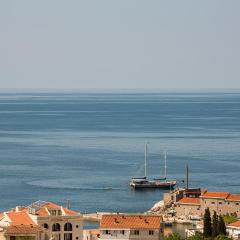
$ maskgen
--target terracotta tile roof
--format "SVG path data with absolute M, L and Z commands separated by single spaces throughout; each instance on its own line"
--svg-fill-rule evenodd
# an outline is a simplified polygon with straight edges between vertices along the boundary
M 7 214 L 10 219 L 12 223 L 12 225 L 22 225 L 20 224 L 27 225 L 36 225 L 35 223 L 28 214 L 29 213 L 27 213 L 23 211 L 17 212 L 15 210 L 13 211 L 7 212 Z
M 0 213 L 0 218 L 1 220 L 4 216 L 4 214 L 2 213 Z
M 200 205 L 200 199 L 198 198 L 192 198 L 186 197 L 181 199 L 176 203 L 185 204 Z
M 47 210 L 46 211 L 45 207 L 40 208 L 37 212 L 36 210 L 36 213 L 37 215 L 42 216 L 48 216 L 49 214 Z
M 218 198 L 225 199 L 231 194 L 228 192 L 207 192 L 203 193 L 200 197 L 205 198 Z
M 118 214 L 115 214 L 111 215 L 103 215 L 101 220 L 100 227 L 100 228 L 109 229 L 116 229 L 114 228 L 121 229 L 146 229 L 144 228 L 153 229 L 159 229 L 161 225 L 161 218 L 158 216 L 154 216 L 134 215 L 126 215 Z
M 41 228 L 39 226 L 35 225 L 14 225 L 16 226 L 12 225 L 14 226 L 9 226 L 6 231 L 5 234 L 6 235 L 15 235 L 30 234 L 34 234 L 34 235 L 41 231 Z
M 227 198 L 227 200 L 234 201 L 240 201 L 240 194 L 230 194 Z
M 55 210 L 60 210 L 61 208 L 62 207 L 58 205 L 51 202 L 49 202 L 45 204 L 44 207 L 50 210 L 54 209 Z
M 227 225 L 227 227 L 235 227 L 240 228 L 240 220 L 237 221 Z
M 73 216 L 79 215 L 79 213 L 67 208 L 63 208 L 64 211 L 66 215 Z

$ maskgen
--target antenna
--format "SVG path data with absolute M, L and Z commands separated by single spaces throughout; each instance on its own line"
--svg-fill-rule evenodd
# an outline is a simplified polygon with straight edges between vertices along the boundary
M 71 208 L 71 204 L 70 199 L 67 199 L 67 208 L 70 209 Z

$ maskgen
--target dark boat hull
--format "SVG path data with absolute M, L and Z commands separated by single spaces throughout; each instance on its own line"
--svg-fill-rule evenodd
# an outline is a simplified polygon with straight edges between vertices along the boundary
M 173 182 L 144 182 L 140 183 L 136 182 L 130 182 L 130 186 L 135 189 L 153 188 L 164 189 L 173 189 L 176 184 L 176 181 L 171 181 Z

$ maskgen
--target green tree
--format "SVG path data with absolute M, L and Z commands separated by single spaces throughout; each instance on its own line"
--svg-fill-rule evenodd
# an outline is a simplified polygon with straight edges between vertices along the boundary
M 231 238 L 229 238 L 225 235 L 218 235 L 218 236 L 213 239 L 216 240 L 231 240 Z
M 222 235 L 226 235 L 226 226 L 223 218 L 220 214 L 218 222 L 218 234 Z
M 212 237 L 212 229 L 211 216 L 209 208 L 205 209 L 205 212 L 203 220 L 204 222 L 204 226 L 203 235 L 206 237 Z
M 179 234 L 175 232 L 171 234 L 166 237 L 164 237 L 164 240 L 183 240 L 185 239 L 181 237 L 180 234 Z
M 216 213 L 216 212 L 215 210 L 212 218 L 212 237 L 214 238 L 219 235 L 219 232 L 218 229 L 219 231 L 218 227 L 219 223 L 218 225 L 218 217 Z
M 204 236 L 200 233 L 196 233 L 195 235 L 188 238 L 187 240 L 206 240 L 206 238 L 204 238 Z

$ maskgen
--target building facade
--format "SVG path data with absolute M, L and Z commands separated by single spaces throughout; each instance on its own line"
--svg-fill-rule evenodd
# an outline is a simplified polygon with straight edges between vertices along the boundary
M 3 213 L 0 222 L 0 228 L 4 230 L 2 230 L 2 236 L 3 240 L 10 238 L 10 240 L 15 240 L 11 234 L 14 234 L 9 230 L 20 230 L 20 226 L 22 226 L 21 231 L 21 235 L 16 236 L 16 240 L 21 240 L 25 234 L 24 240 L 83 240 L 83 219 L 81 214 L 53 203 L 41 201 L 38 201 L 26 207 L 17 207 L 10 211 Z M 33 228 L 36 231 L 33 235 Z
M 127 239 L 136 240 L 141 239 L 158 240 L 162 239 L 163 233 L 163 228 L 161 219 L 159 216 L 139 215 L 130 215 L 115 214 L 111 215 L 103 215 L 101 220 L 100 227 L 100 239 L 103 240 L 117 239 L 118 240 L 129 240 Z
M 204 215 L 206 207 L 207 209 L 208 207 L 212 215 L 215 210 L 218 215 L 234 215 L 239 218 L 240 216 L 240 194 L 232 194 L 228 192 L 213 192 L 205 191 L 198 197 L 183 197 L 174 203 L 174 208 L 176 212 L 177 217 L 185 216 L 186 218 L 190 218 L 196 215 L 200 217 Z

